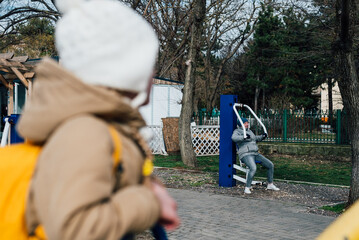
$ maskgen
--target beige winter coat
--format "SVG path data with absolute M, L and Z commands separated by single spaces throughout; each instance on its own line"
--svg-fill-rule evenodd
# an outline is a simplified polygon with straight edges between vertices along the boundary
M 142 184 L 142 167 L 144 156 L 138 145 L 130 138 L 145 124 L 138 111 L 129 106 L 128 100 L 115 91 L 110 89 L 85 84 L 70 73 L 61 68 L 57 63 L 49 59 L 45 59 L 37 68 L 37 74 L 31 99 L 26 106 L 18 126 L 18 130 L 26 139 L 36 143 L 44 144 L 43 150 L 40 155 L 27 200 L 26 221 L 29 232 L 33 231 L 38 224 L 43 224 L 48 238 L 52 240 L 81 239 L 120 239 L 125 233 L 142 231 L 149 228 L 158 220 L 160 211 L 159 202 L 150 189 Z M 108 122 L 118 128 L 122 144 L 121 160 L 122 164 L 122 171 L 114 175 L 112 154 L 114 149 L 114 145 L 108 129 Z

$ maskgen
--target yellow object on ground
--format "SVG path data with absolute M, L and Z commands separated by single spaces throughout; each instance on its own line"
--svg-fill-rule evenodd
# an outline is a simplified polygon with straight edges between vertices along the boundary
M 355 240 L 359 239 L 359 201 L 356 201 L 353 205 L 340 216 L 321 233 L 317 239 L 318 240 Z

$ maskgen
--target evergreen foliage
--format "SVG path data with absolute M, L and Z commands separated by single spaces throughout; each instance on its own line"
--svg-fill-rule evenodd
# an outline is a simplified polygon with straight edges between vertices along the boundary
M 54 41 L 54 27 L 52 23 L 48 19 L 42 18 L 34 18 L 29 20 L 25 23 L 17 27 L 17 34 L 12 35 L 12 44 L 5 50 L 15 52 L 15 55 L 27 55 L 31 58 L 36 58 L 46 56 L 55 56 L 56 54 L 55 46 Z
M 318 100 L 313 91 L 324 82 L 328 74 L 327 68 L 329 68 L 328 61 L 330 58 L 330 40 L 321 38 L 318 31 L 308 18 L 304 17 L 296 12 L 291 8 L 284 11 L 280 17 L 274 13 L 274 9 L 270 6 L 262 6 L 253 40 L 245 54 L 247 61 L 246 66 L 246 79 L 243 85 L 243 90 L 249 95 L 254 96 L 255 90 L 257 88 L 261 89 L 265 97 L 262 105 L 268 108 L 277 108 L 280 106 L 284 108 L 311 109 L 316 108 L 318 104 Z

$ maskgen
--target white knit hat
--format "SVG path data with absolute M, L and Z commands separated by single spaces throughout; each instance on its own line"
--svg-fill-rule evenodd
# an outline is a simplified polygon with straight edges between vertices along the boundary
M 56 44 L 63 67 L 70 71 L 86 83 L 95 85 L 99 85 L 122 90 L 139 93 L 136 98 L 132 100 L 132 105 L 136 107 L 143 103 L 147 96 L 146 91 L 149 79 L 151 78 L 158 50 L 158 39 L 153 29 L 147 21 L 133 10 L 118 1 L 112 0 L 57 0 L 56 5 L 63 14 L 63 16 L 58 22 L 56 28 Z

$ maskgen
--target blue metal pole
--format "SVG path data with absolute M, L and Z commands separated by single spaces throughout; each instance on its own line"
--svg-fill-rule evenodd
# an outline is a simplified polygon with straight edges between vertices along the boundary
M 220 144 L 219 167 L 219 186 L 226 187 L 232 187 L 237 184 L 233 178 L 233 174 L 235 174 L 235 170 L 232 165 L 236 162 L 236 157 L 235 144 L 232 142 L 231 137 L 236 125 L 236 116 L 233 110 L 233 105 L 238 102 L 238 97 L 235 95 L 221 95 L 220 100 Z
M 16 126 L 17 122 L 19 119 L 21 115 L 19 114 L 11 114 L 11 115 L 8 120 L 11 125 L 10 136 L 10 144 L 19 143 L 25 142 L 24 141 L 24 139 L 19 135 L 18 134 L 17 129 L 16 131 Z

